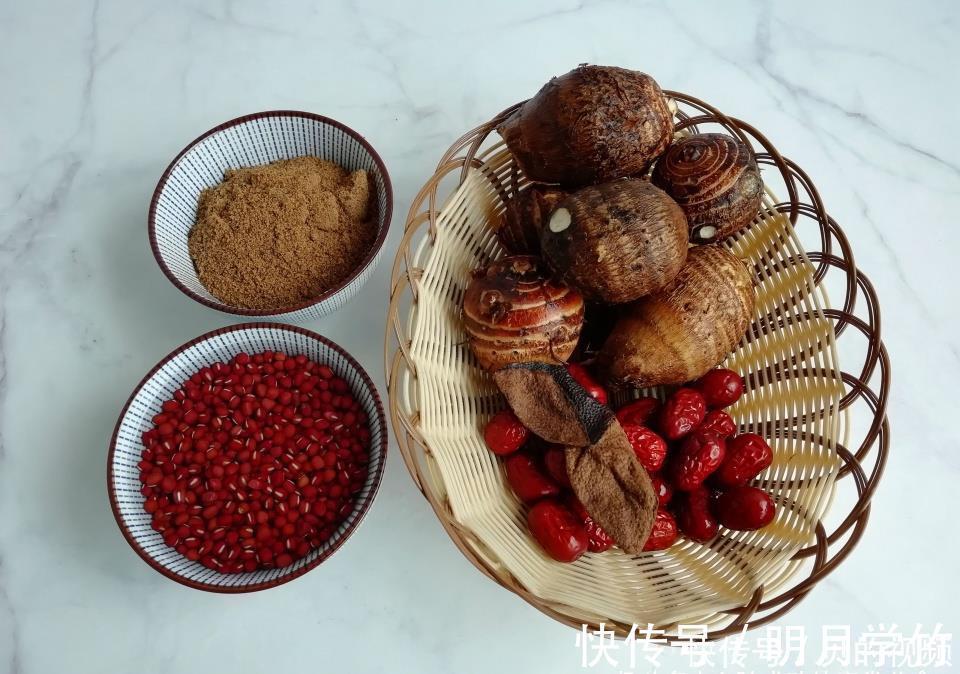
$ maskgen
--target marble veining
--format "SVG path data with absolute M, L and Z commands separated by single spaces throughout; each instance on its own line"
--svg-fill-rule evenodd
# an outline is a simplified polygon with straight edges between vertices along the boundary
M 117 414 L 138 379 L 169 350 L 200 333 L 238 321 L 192 303 L 169 284 L 154 264 L 146 238 L 146 211 L 155 183 L 171 158 L 191 139 L 225 119 L 268 108 L 299 108 L 338 118 L 366 135 L 390 168 L 395 192 L 394 224 L 380 268 L 351 305 L 309 326 L 346 345 L 383 388 L 381 354 L 390 264 L 411 199 L 454 139 L 580 62 L 615 64 L 649 71 L 664 87 L 689 92 L 756 126 L 812 176 L 827 206 L 851 239 L 857 263 L 878 289 L 895 384 L 890 401 L 893 447 L 865 538 L 849 559 L 780 623 L 805 626 L 813 639 L 823 623 L 851 624 L 856 632 L 883 621 L 959 629 L 949 570 L 958 552 L 953 511 L 946 501 L 960 475 L 960 445 L 952 425 L 960 367 L 960 285 L 950 278 L 960 251 L 953 223 L 960 208 L 960 140 L 950 127 L 960 116 L 960 97 L 952 84 L 958 60 L 958 5 L 887 0 L 871 3 L 668 2 L 619 0 L 401 4 L 372 0 L 330 2 L 41 0 L 0 5 L 0 313 L 0 673 L 257 671 L 308 666 L 355 672 L 579 671 L 575 635 L 484 578 L 456 551 L 413 486 L 393 446 L 380 496 L 354 538 L 321 568 L 284 587 L 245 597 L 217 597 L 177 586 L 143 565 L 121 538 L 110 514 L 104 483 L 106 448 Z M 671 651 L 661 656 L 662 671 L 687 671 L 687 659 Z M 906 582 L 889 581 L 897 568 L 910 568 Z M 859 356 L 854 338 L 840 360 Z

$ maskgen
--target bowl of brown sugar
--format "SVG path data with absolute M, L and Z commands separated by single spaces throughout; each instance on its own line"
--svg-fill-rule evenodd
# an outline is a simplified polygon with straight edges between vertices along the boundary
M 227 313 L 302 322 L 332 312 L 353 297 L 373 272 L 387 235 L 392 212 L 392 189 L 387 171 L 379 155 L 362 136 L 341 123 L 319 115 L 295 111 L 272 111 L 243 116 L 215 127 L 189 144 L 171 163 L 158 182 L 150 207 L 148 225 L 151 247 L 162 271 L 179 290 L 198 302 Z

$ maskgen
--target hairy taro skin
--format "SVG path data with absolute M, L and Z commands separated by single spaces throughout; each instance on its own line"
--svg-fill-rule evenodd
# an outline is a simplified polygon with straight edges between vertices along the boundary
M 534 182 L 556 183 L 572 188 L 645 173 L 651 164 L 669 145 L 673 132 L 673 117 L 655 80 L 645 73 L 608 66 L 582 65 L 564 75 L 553 78 L 497 128 L 526 176 Z
M 536 362 L 512 364 L 494 373 L 494 379 L 517 418 L 536 435 L 549 442 L 564 446 L 566 471 L 575 494 L 596 522 L 629 554 L 641 553 L 654 523 L 658 501 L 651 478 L 639 461 L 623 429 L 609 408 L 592 398 L 563 366 Z
M 548 265 L 566 282 L 581 291 L 586 299 L 613 304 L 627 303 L 654 292 L 672 281 L 684 264 L 688 253 L 687 220 L 681 209 L 665 192 L 642 179 L 625 179 L 583 188 L 572 194 L 558 204 L 548 225 L 541 233 L 541 252 Z
M 592 398 L 570 374 L 564 366 L 537 362 L 511 364 L 495 372 L 492 377 L 507 401 L 508 405 L 520 421 L 537 436 L 551 443 L 567 446 L 584 446 L 596 441 L 603 434 L 614 417 L 609 408 Z
M 735 348 L 752 321 L 755 301 L 752 275 L 744 262 L 719 244 L 692 247 L 686 263 L 672 283 L 660 291 L 626 308 L 601 350 L 599 362 L 611 381 L 642 387 L 670 384 L 679 384 L 697 379 L 718 364 Z
M 758 214 L 761 204 L 763 185 L 758 164 L 751 148 L 740 140 L 725 134 L 712 133 L 693 135 L 674 142 L 659 160 L 653 170 L 652 181 L 676 200 L 687 216 L 691 243 L 703 244 L 721 240 L 747 227 Z
M 614 540 L 620 548 L 629 554 L 641 554 L 650 534 L 657 512 L 658 498 L 649 475 L 637 458 L 619 422 L 612 420 L 601 437 L 586 447 L 569 447 L 565 450 L 567 471 L 574 493 L 593 518 Z

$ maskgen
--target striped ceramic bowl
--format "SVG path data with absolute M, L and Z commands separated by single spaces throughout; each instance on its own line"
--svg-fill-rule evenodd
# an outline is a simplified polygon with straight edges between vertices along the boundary
M 371 275 L 378 261 L 387 235 L 392 213 L 392 188 L 385 165 L 371 145 L 359 134 L 337 121 L 316 114 L 294 111 L 269 111 L 244 116 L 227 122 L 208 131 L 192 142 L 173 160 L 159 180 L 150 205 L 148 223 L 150 243 L 160 268 L 173 284 L 186 295 L 205 305 L 227 313 L 285 321 L 300 322 L 320 317 L 337 309 L 354 296 Z M 188 235 L 194 223 L 200 194 L 204 189 L 221 183 L 226 169 L 254 166 L 302 156 L 314 156 L 335 162 L 349 170 L 365 169 L 372 175 L 376 190 L 378 234 L 370 251 L 358 268 L 340 285 L 297 305 L 268 310 L 251 310 L 228 305 L 215 298 L 201 283 L 188 251 Z
M 123 408 L 111 441 L 108 460 L 108 492 L 115 518 L 125 538 L 142 559 L 162 574 L 192 588 L 225 593 L 251 592 L 280 585 L 311 570 L 333 554 L 352 534 L 371 505 L 379 486 L 384 468 L 387 445 L 387 432 L 383 408 L 375 386 L 363 368 L 341 347 L 318 334 L 298 327 L 267 323 L 247 323 L 213 331 L 188 342 L 168 355 L 143 378 Z M 162 536 L 151 528 L 151 516 L 145 512 L 138 467 L 143 447 L 141 440 L 142 433 L 151 428 L 153 416 L 159 413 L 162 402 L 170 398 L 181 383 L 204 366 L 227 361 L 240 352 L 257 353 L 266 350 L 281 351 L 289 355 L 303 355 L 320 364 L 325 364 L 346 381 L 367 415 L 370 423 L 369 472 L 352 512 L 325 543 L 288 567 L 235 574 L 218 573 L 188 559 L 164 543 Z

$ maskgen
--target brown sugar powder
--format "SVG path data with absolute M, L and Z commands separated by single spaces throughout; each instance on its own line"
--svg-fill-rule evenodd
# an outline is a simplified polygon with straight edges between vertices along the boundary
M 197 219 L 189 235 L 189 251 L 202 283 L 214 296 L 230 306 L 255 310 L 281 309 L 303 303 L 342 283 L 360 264 L 373 246 L 377 230 L 371 177 L 363 170 L 351 172 L 334 163 L 314 157 L 302 157 L 255 167 L 227 170 L 221 184 L 204 190 L 199 199 Z

